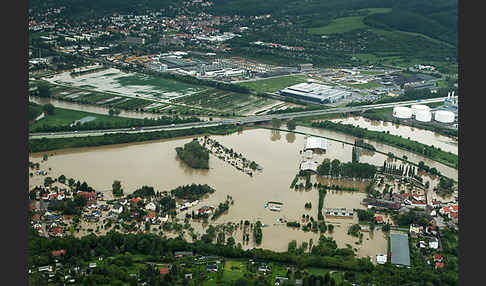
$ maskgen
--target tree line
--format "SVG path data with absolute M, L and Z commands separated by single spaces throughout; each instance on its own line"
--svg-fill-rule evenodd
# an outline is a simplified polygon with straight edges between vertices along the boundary
M 340 177 L 349 178 L 354 178 L 369 179 L 373 178 L 377 170 L 376 166 L 366 163 L 352 162 L 342 163 L 337 159 L 331 160 L 327 158 L 317 167 L 317 173 L 322 176 Z
M 357 137 L 372 140 L 403 149 L 419 154 L 454 168 L 457 168 L 458 164 L 458 156 L 449 152 L 446 152 L 436 147 L 427 145 L 398 136 L 385 133 L 386 132 L 372 131 L 368 130 L 368 129 L 355 126 L 348 124 L 335 123 L 327 120 L 320 122 L 313 122 L 310 126 L 317 128 L 330 129 Z
M 196 128 L 173 130 L 135 133 L 114 133 L 97 136 L 83 136 L 75 137 L 51 138 L 29 139 L 28 144 L 28 148 L 29 152 L 33 153 L 67 148 L 86 147 L 138 142 L 187 136 L 204 134 L 206 133 L 218 135 L 224 135 L 234 133 L 242 128 L 232 125 L 225 125 L 223 126 L 217 126 Z
M 170 191 L 170 193 L 174 196 L 179 199 L 183 199 L 187 200 L 192 201 L 199 199 L 203 196 L 207 194 L 211 194 L 215 192 L 215 189 L 206 184 L 202 185 L 203 184 L 196 184 L 192 183 L 194 184 L 180 186 Z

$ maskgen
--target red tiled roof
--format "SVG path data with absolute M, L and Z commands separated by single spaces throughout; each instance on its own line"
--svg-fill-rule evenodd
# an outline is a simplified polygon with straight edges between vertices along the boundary
M 168 274 L 170 270 L 168 269 L 170 268 L 160 268 L 160 274 Z
M 35 214 L 32 216 L 32 220 L 40 220 L 40 214 Z
M 453 217 L 457 218 L 458 217 L 458 213 L 456 212 L 453 212 L 449 213 L 450 218 L 451 217 Z
M 448 207 L 443 207 L 443 211 L 447 213 L 450 212 L 450 208 Z
M 138 197 L 136 198 L 132 198 L 131 201 L 136 204 L 142 199 L 139 197 Z
M 60 250 L 55 250 L 50 253 L 54 256 L 58 256 L 66 254 L 66 250 L 62 249 Z
M 438 269 L 444 267 L 444 263 L 438 262 L 435 264 L 435 268 Z
M 95 199 L 96 195 L 95 197 L 95 192 L 78 192 L 77 194 L 78 196 L 82 196 L 86 198 L 87 200 L 94 199 Z
M 456 212 L 458 211 L 458 205 L 453 205 L 452 208 L 453 211 Z
M 63 230 L 61 228 L 57 227 L 56 227 L 51 230 L 51 234 L 55 235 L 59 234 L 63 234 Z
M 376 219 L 377 223 L 378 222 L 384 221 L 383 220 L 382 216 L 377 216 Z
M 435 253 L 433 257 L 434 257 L 434 260 L 442 260 L 443 257 L 440 255 L 436 253 Z

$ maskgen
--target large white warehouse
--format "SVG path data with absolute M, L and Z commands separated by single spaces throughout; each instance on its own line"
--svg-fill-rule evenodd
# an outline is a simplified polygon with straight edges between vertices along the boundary
M 350 92 L 333 87 L 321 84 L 309 82 L 294 85 L 286 88 L 280 91 L 280 94 L 284 96 L 289 96 L 306 100 L 313 101 L 320 103 L 332 103 L 341 99 L 351 96 L 351 92 Z
M 426 122 L 430 122 L 432 118 L 432 115 L 430 111 L 426 110 L 417 110 L 415 114 L 415 118 L 417 121 Z
M 455 115 L 453 112 L 444 110 L 437 110 L 434 115 L 434 119 L 439 122 L 446 123 L 453 123 L 455 119 Z
M 397 118 L 406 119 L 407 119 L 411 118 L 413 113 L 411 108 L 407 107 L 399 106 L 393 108 L 393 116 Z
M 304 150 L 326 150 L 327 148 L 327 143 L 326 139 L 317 137 L 308 137 L 306 143 Z

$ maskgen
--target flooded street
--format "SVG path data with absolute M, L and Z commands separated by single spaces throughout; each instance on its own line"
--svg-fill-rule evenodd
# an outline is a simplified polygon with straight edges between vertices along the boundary
M 215 193 L 201 200 L 198 205 L 178 214 L 178 218 L 183 219 L 185 214 L 205 205 L 216 206 L 230 195 L 234 201 L 227 213 L 222 215 L 213 223 L 240 222 L 240 220 L 259 221 L 268 226 L 263 228 L 263 242 L 259 247 L 266 248 L 276 251 L 286 251 L 289 242 L 295 239 L 299 245 L 304 241 L 314 240 L 314 245 L 318 240 L 319 234 L 290 228 L 277 223 L 279 218 L 300 222 L 303 214 L 308 214 L 317 219 L 318 192 L 313 188 L 307 191 L 295 191 L 289 187 L 298 170 L 301 156 L 299 152 L 305 146 L 305 135 L 262 129 L 251 129 L 226 136 L 209 136 L 227 147 L 231 148 L 245 157 L 254 159 L 264 170 L 251 177 L 210 154 L 209 170 L 193 170 L 177 159 L 175 149 L 191 141 L 194 137 L 188 137 L 139 143 L 133 143 L 99 147 L 69 149 L 46 152 L 51 155 L 46 162 L 40 163 L 43 169 L 53 168 L 48 175 L 55 178 L 62 174 L 69 178 L 81 181 L 85 181 L 97 191 L 103 191 L 106 201 L 112 198 L 111 187 L 114 180 L 120 180 L 125 194 L 129 194 L 144 185 L 153 186 L 156 191 L 170 190 L 185 184 L 207 184 L 216 189 Z M 358 249 L 358 256 L 373 256 L 387 251 L 386 237 L 379 230 L 375 230 L 372 238 L 365 231 L 362 245 L 353 244 L 359 239 L 346 235 L 349 225 L 357 222 L 356 213 L 353 219 L 329 219 L 329 223 L 336 224 L 333 236 L 340 248 L 349 244 Z M 363 192 L 328 191 L 324 201 L 324 208 L 365 208 L 359 204 L 365 196 Z M 314 158 L 320 163 L 324 158 L 337 159 L 345 163 L 352 160 L 352 146 L 334 141 L 328 141 L 328 151 Z M 457 180 L 457 171 L 405 151 L 383 145 L 374 144 L 377 149 L 386 152 L 392 151 L 399 156 L 406 155 L 415 162 L 422 160 L 427 164 L 435 167 L 444 174 Z M 354 143 L 354 137 L 334 132 L 310 128 L 298 127 L 297 131 L 308 132 Z M 376 152 L 361 156 L 360 161 L 377 165 L 382 165 L 387 156 Z M 263 206 L 269 201 L 283 202 L 280 212 L 271 211 Z M 29 180 L 29 188 L 42 184 L 44 177 L 35 176 Z M 41 162 L 43 153 L 31 154 L 29 160 L 35 162 Z M 195 230 L 200 234 L 205 233 L 201 223 L 191 222 Z M 363 189 L 366 183 L 360 182 L 350 182 L 350 186 Z M 238 244 L 242 239 L 242 234 L 240 229 L 233 235 Z M 304 208 L 305 202 L 312 202 L 312 209 L 308 210 Z M 251 239 L 249 245 L 243 245 L 244 248 L 253 248 L 253 243 Z
M 352 117 L 329 120 L 336 123 L 348 124 L 361 127 L 373 131 L 389 131 L 390 134 L 406 138 L 410 137 L 410 139 L 419 142 L 423 144 L 432 145 L 439 148 L 444 151 L 458 155 L 458 142 L 452 138 L 441 135 L 435 132 L 416 128 L 405 125 L 401 125 L 393 123 L 368 119 L 360 116 L 361 117 Z

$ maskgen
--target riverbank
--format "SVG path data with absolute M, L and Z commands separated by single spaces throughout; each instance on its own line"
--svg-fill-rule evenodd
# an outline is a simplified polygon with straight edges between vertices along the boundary
M 98 136 L 73 137 L 61 138 L 51 138 L 29 139 L 28 144 L 28 150 L 32 153 L 49 151 L 61 149 L 83 147 L 88 147 L 126 143 L 133 142 L 139 142 L 171 138 L 194 135 L 204 135 L 208 134 L 217 135 L 227 135 L 241 130 L 241 127 L 230 125 L 232 126 L 216 126 L 208 127 L 173 130 L 149 132 L 129 133 L 106 134 Z
M 329 121 L 323 121 L 325 122 L 299 123 L 299 125 L 316 128 L 328 129 L 352 135 L 357 137 L 376 141 L 415 153 L 431 159 L 453 168 L 458 168 L 458 156 L 449 152 L 446 152 L 432 146 L 430 146 L 398 136 L 388 134 L 383 132 L 373 131 L 355 126 L 336 123 Z

